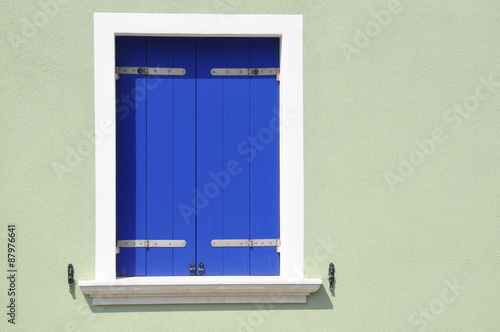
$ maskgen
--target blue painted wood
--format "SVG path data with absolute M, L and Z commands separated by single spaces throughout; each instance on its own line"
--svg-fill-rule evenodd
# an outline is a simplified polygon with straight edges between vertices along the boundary
M 174 172 L 173 183 L 174 188 L 173 205 L 173 238 L 187 241 L 186 248 L 173 248 L 173 275 L 189 275 L 189 262 L 195 262 L 196 248 L 196 214 L 195 207 L 196 169 L 196 51 L 196 38 L 174 38 L 174 67 L 186 68 L 186 76 L 179 76 L 174 78 L 173 104 L 174 108 L 174 138 L 173 142 L 174 146 L 173 167 Z
M 188 275 L 190 262 L 205 263 L 206 275 L 279 275 L 279 255 L 274 248 L 215 248 L 210 245 L 212 239 L 254 239 L 279 237 L 279 136 L 278 129 L 279 87 L 275 77 L 228 77 L 212 76 L 210 70 L 215 67 L 279 67 L 279 38 L 203 38 L 117 37 L 117 66 L 186 67 L 187 75 L 175 77 L 122 75 L 117 86 L 117 239 L 185 239 L 188 245 L 184 248 L 122 248 L 122 253 L 117 256 L 117 276 Z
M 211 246 L 211 239 L 220 239 L 223 235 L 224 202 L 223 190 L 210 174 L 215 174 L 223 170 L 224 166 L 223 107 L 223 77 L 211 76 L 211 68 L 223 66 L 223 40 L 219 38 L 199 38 L 197 45 L 197 204 L 198 212 L 197 235 L 197 264 L 203 262 L 206 268 L 206 275 L 223 275 L 223 251 Z
M 186 240 L 187 246 L 183 248 L 148 248 L 148 276 L 175 275 L 189 275 L 189 263 L 195 260 L 196 236 L 195 232 L 196 222 L 196 215 L 193 204 L 195 195 L 196 127 L 196 40 L 192 38 L 161 38 L 149 37 L 148 42 L 148 67 L 174 67 L 185 68 L 187 72 L 185 76 L 149 76 L 148 81 L 148 224 L 148 239 L 163 239 Z
M 146 99 L 138 93 L 145 90 L 146 77 L 142 75 L 123 75 L 117 83 L 116 142 L 116 164 L 117 231 L 117 239 L 146 239 L 146 233 Z M 118 66 L 146 66 L 146 38 L 140 37 L 116 37 L 116 62 Z M 146 248 L 122 248 L 121 253 L 117 255 L 117 263 L 116 270 L 117 276 L 144 276 L 146 272 Z
M 220 173 L 216 176 L 224 187 L 224 208 L 223 221 L 224 225 L 223 239 L 249 239 L 249 192 L 250 188 L 249 175 L 249 164 L 247 160 L 249 155 L 244 146 L 249 134 L 249 116 L 250 104 L 249 97 L 250 81 L 248 76 L 229 76 L 223 78 L 223 95 L 224 101 L 223 108 L 224 162 L 224 173 Z M 250 40 L 246 38 L 224 38 L 224 68 L 250 68 Z M 223 250 L 223 275 L 249 275 L 249 247 L 229 248 L 219 248 L 215 250 Z
M 279 84 L 273 76 L 253 76 L 250 80 L 250 180 L 250 238 L 255 239 L 270 239 L 279 237 L 279 133 L 277 128 L 279 104 Z M 253 68 L 279 67 L 279 38 L 252 38 L 250 45 L 250 63 Z M 274 247 L 256 247 L 250 249 L 250 275 L 279 275 L 279 255 Z
M 154 240 L 173 239 L 173 179 L 174 175 L 173 166 L 174 154 L 173 149 L 174 129 L 173 76 L 155 76 L 149 75 L 147 82 L 147 195 L 147 239 Z M 174 55 L 173 44 L 173 38 L 156 38 L 152 37 L 147 39 L 147 67 L 172 67 Z M 173 275 L 173 248 L 147 248 L 147 276 Z

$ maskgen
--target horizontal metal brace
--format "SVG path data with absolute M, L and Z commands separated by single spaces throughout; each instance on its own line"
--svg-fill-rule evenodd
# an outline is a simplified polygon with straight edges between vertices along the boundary
M 255 239 L 251 240 L 243 239 L 228 239 L 224 240 L 220 239 L 215 239 L 211 241 L 212 247 L 280 247 L 280 239 Z
M 148 69 L 148 75 L 166 75 L 183 76 L 186 74 L 186 70 L 183 68 L 155 68 L 151 67 L 149 68 Z
M 117 248 L 116 252 L 119 253 L 121 247 L 139 247 L 152 248 L 156 247 L 161 248 L 177 248 L 186 246 L 186 240 L 117 240 Z
M 258 76 L 273 75 L 279 76 L 279 68 L 213 68 L 210 73 L 214 76 Z
M 116 74 L 147 75 L 165 75 L 178 76 L 182 76 L 186 74 L 186 70 L 183 68 L 165 68 L 143 67 L 116 67 Z

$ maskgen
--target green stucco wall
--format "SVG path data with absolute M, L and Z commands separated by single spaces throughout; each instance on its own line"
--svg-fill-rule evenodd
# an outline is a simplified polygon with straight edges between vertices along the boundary
M 29 1 L 0 0 L 1 49 L 0 104 L 0 330 L 37 331 L 425 331 L 499 331 L 500 154 L 500 1 L 481 1 L 339 1 L 299 0 L 95 1 L 55 0 Z M 86 143 L 94 128 L 93 53 L 93 13 L 97 11 L 126 12 L 304 14 L 305 245 L 306 277 L 323 278 L 325 287 L 309 297 L 306 305 L 183 305 L 96 307 L 77 289 L 74 299 L 67 289 L 66 264 L 74 263 L 77 279 L 94 279 L 94 150 Z M 18 234 L 17 325 L 7 324 L 7 269 L 6 254 L 7 224 L 16 223 Z M 328 262 L 334 261 L 338 270 L 335 297 L 330 296 L 326 282 Z M 71 162 L 70 171 L 59 175 L 53 165 L 66 164 L 66 158 L 78 147 L 88 152 Z

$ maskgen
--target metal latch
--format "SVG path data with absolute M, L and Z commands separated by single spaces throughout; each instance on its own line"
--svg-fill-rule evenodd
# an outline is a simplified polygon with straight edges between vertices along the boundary
M 171 76 L 184 76 L 186 73 L 186 69 L 182 68 L 168 68 L 146 67 L 116 67 L 116 79 L 118 80 L 120 74 L 135 75 L 150 75 Z
M 328 274 L 329 278 L 330 291 L 334 292 L 335 276 L 335 267 L 333 263 L 330 263 L 329 266 Z
M 68 267 L 68 278 L 69 290 L 72 294 L 74 291 L 75 280 L 74 277 L 74 269 L 72 264 L 69 264 Z
M 279 82 L 280 68 L 213 68 L 210 73 L 214 76 L 262 76 L 275 75 Z
M 280 239 L 255 239 L 251 240 L 245 239 L 215 239 L 211 241 L 212 247 L 276 247 L 277 252 L 280 252 L 280 246 L 281 244 Z
M 200 262 L 199 265 L 198 274 L 200 275 L 204 275 L 205 271 L 205 267 L 203 262 Z
M 163 248 L 167 248 L 186 247 L 186 240 L 117 240 L 116 253 L 120 253 L 120 247 L 141 247 L 150 248 L 154 247 Z

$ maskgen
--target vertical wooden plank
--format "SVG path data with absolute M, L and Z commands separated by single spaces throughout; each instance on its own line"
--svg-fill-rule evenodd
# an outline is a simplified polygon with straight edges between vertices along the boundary
M 173 76 L 159 76 L 149 75 L 147 82 L 148 93 L 147 104 L 148 111 L 147 119 L 147 236 L 149 240 L 173 239 L 173 161 L 174 157 L 173 150 Z M 173 38 L 165 38 L 149 37 L 147 51 L 148 67 L 173 67 Z M 147 248 L 147 276 L 153 276 L 172 275 L 172 248 Z
M 223 40 L 219 38 L 198 38 L 197 45 L 197 206 L 198 212 L 197 235 L 197 264 L 203 261 L 207 275 L 221 275 L 223 271 L 223 251 L 218 248 L 212 248 L 211 239 L 220 239 L 223 235 L 223 200 L 222 189 L 210 175 L 222 171 L 224 159 L 223 152 L 223 78 L 211 75 L 211 68 L 223 66 Z
M 196 213 L 194 204 L 195 200 L 196 176 L 196 58 L 196 38 L 174 38 L 174 67 L 186 68 L 186 74 L 174 78 L 173 106 L 174 110 L 173 142 L 174 146 L 173 169 L 174 174 L 173 179 L 174 194 L 173 199 L 173 239 L 186 240 L 186 248 L 173 248 L 173 275 L 189 275 L 189 262 L 196 262 L 195 254 L 196 248 Z
M 117 82 L 116 140 L 117 184 L 116 192 L 117 206 L 117 240 L 146 239 L 146 97 L 145 93 L 146 79 L 145 75 L 122 75 Z M 129 66 L 142 67 L 146 66 L 146 38 L 140 37 L 116 37 L 116 66 Z M 117 256 L 116 276 L 144 276 L 146 272 L 146 248 L 121 248 L 121 252 Z
M 249 155 L 247 142 L 249 134 L 249 112 L 250 108 L 249 93 L 250 76 L 228 76 L 223 78 L 224 114 L 224 171 L 213 175 L 224 189 L 224 228 L 223 239 L 249 239 L 249 166 L 248 159 Z M 224 68 L 249 68 L 250 47 L 248 38 L 224 38 Z M 249 275 L 249 253 L 250 249 L 246 247 L 234 248 L 219 248 L 223 251 L 224 261 L 223 275 Z
M 255 239 L 270 239 L 279 237 L 279 134 L 278 130 L 279 84 L 274 76 L 253 76 L 250 81 L 250 187 L 250 238 Z M 250 49 L 251 54 L 250 63 L 253 68 L 279 67 L 279 38 L 252 38 Z M 274 247 L 256 247 L 251 249 L 250 256 L 250 275 L 279 275 L 279 255 Z

